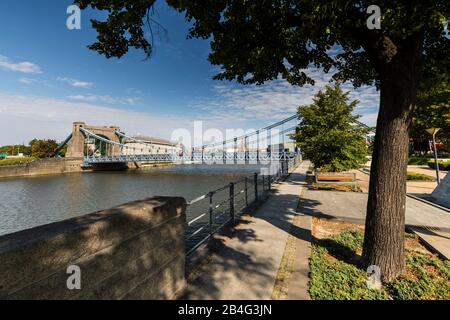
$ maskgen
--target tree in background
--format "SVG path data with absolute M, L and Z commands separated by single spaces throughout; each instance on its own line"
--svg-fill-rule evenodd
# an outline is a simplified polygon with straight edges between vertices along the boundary
M 246 84 L 259 84 L 282 77 L 295 86 L 314 83 L 307 70 L 311 65 L 322 68 L 326 72 L 335 71 L 334 78 L 351 82 L 356 86 L 375 84 L 380 90 L 380 106 L 373 155 L 363 251 L 363 260 L 366 266 L 375 265 L 379 267 L 384 281 L 391 281 L 405 272 L 404 240 L 406 196 L 406 175 L 410 129 L 419 84 L 424 75 L 437 82 L 450 76 L 450 40 L 444 28 L 450 17 L 450 0 L 417 0 L 403 1 L 381 0 L 336 0 L 330 1 L 308 0 L 287 1 L 267 0 L 167 0 L 168 4 L 186 14 L 186 18 L 194 23 L 188 36 L 211 40 L 210 63 L 222 66 L 221 72 L 214 78 L 220 80 L 234 80 Z M 90 5 L 93 9 L 106 10 L 107 17 L 105 21 L 93 20 L 92 24 L 98 33 L 97 42 L 89 47 L 108 58 L 124 56 L 130 48 L 141 49 L 149 56 L 152 52 L 153 25 L 159 26 L 153 17 L 155 0 L 76 0 L 83 10 Z M 381 28 L 368 28 L 367 20 L 371 19 L 366 9 L 375 4 L 381 9 Z
M 10 156 L 15 155 L 19 155 L 17 154 L 21 153 L 25 156 L 30 156 L 31 154 L 31 148 L 30 146 L 20 145 L 6 145 L 8 146 L 4 146 L 0 147 L 0 154 L 6 154 Z
M 441 128 L 437 135 L 437 139 L 443 141 L 446 145 L 446 151 L 450 152 L 450 86 L 449 82 L 440 82 L 431 84 L 427 84 L 426 87 L 421 87 L 418 93 L 418 98 L 417 107 L 414 114 L 412 136 L 419 139 L 424 140 L 425 150 L 429 150 L 428 142 L 430 139 L 430 135 L 425 130 L 432 127 L 437 128 Z
M 368 152 L 365 136 L 369 131 L 357 122 L 359 117 L 351 114 L 357 105 L 358 101 L 349 102 L 349 92 L 344 93 L 338 82 L 334 87 L 327 86 L 324 92 L 320 91 L 315 97 L 311 105 L 300 106 L 298 110 L 300 123 L 295 136 L 297 142 L 306 158 L 311 160 L 316 168 L 326 171 L 330 171 L 337 172 L 360 168 L 367 161 L 366 157 Z
M 46 158 L 53 157 L 54 153 L 58 146 L 58 143 L 54 140 L 38 140 L 34 139 L 32 142 L 31 146 L 32 152 L 32 156 L 38 158 Z

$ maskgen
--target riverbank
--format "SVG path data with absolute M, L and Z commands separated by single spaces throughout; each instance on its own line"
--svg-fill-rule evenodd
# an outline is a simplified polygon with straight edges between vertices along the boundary
M 0 166 L 0 178 L 24 177 L 29 176 L 33 176 L 55 174 L 71 173 L 78 172 L 91 171 L 83 168 L 83 159 L 79 158 L 51 158 L 49 159 L 43 159 L 37 160 L 27 163 L 20 165 Z
M 136 163 L 120 164 L 110 164 L 94 167 L 88 167 L 84 166 L 83 158 L 50 158 L 38 160 L 26 161 L 24 163 L 13 165 L 0 166 L 0 178 L 28 177 L 44 175 L 50 175 L 70 173 L 78 173 L 83 172 L 129 170 L 134 171 L 146 171 L 150 170 L 176 166 L 176 163 L 165 163 L 143 164 L 141 165 Z

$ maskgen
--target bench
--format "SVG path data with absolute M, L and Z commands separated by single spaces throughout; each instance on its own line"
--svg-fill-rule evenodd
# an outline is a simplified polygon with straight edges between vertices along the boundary
M 355 184 L 356 182 L 356 174 L 354 173 L 330 172 L 316 172 L 315 175 L 315 180 L 317 184 Z

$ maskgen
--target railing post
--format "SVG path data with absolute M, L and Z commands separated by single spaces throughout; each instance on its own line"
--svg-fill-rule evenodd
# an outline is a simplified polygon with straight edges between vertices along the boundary
M 204 164 L 204 152 L 205 148 L 206 147 L 202 146 L 201 157 L 202 164 Z
M 237 138 L 234 138 L 234 164 L 237 164 Z
M 210 233 L 210 237 L 214 234 L 213 225 L 213 192 L 209 193 L 209 221 Z
M 255 200 L 258 200 L 258 173 L 255 173 L 254 176 L 254 186 L 255 196 Z
M 260 163 L 259 154 L 260 143 L 259 142 L 259 132 L 260 134 L 259 129 L 257 132 L 256 130 L 257 138 L 257 149 L 256 153 L 257 152 L 256 156 L 257 160 L 257 164 L 259 164 Z
M 223 141 L 223 151 L 222 155 L 223 159 L 223 164 L 226 164 L 226 158 L 227 154 L 226 149 L 226 143 L 227 142 Z
M 230 183 L 230 214 L 233 225 L 235 222 L 235 214 L 234 197 L 234 183 Z
M 270 173 L 270 171 L 268 177 L 269 177 L 268 182 L 268 190 L 270 191 L 271 190 L 272 176 Z
M 245 203 L 247 208 L 248 206 L 248 179 L 246 176 L 244 180 L 245 186 L 245 192 L 244 190 L 245 198 Z

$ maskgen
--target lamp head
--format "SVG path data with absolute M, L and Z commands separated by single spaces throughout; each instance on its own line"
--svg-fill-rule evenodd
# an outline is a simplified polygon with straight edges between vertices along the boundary
M 430 129 L 426 129 L 427 133 L 431 134 L 429 135 L 434 135 L 441 129 L 439 128 L 428 128 Z

